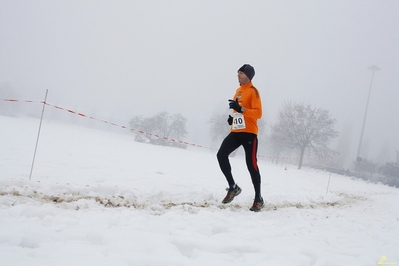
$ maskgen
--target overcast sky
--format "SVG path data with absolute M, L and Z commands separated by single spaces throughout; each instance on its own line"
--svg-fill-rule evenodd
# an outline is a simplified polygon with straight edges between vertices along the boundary
M 159 0 L 138 1 L 60 0 L 38 1 L 0 0 L 0 83 L 15 88 L 22 99 L 42 100 L 46 89 L 50 90 L 47 102 L 66 105 L 87 113 L 94 109 L 99 116 L 108 114 L 126 121 L 137 115 L 151 116 L 160 111 L 181 114 L 189 119 L 190 141 L 201 141 L 201 135 L 208 135 L 206 120 L 214 113 L 227 111 L 228 102 L 238 86 L 237 71 L 244 63 L 251 63 L 257 72 L 252 82 L 261 92 L 265 122 L 269 125 L 276 122 L 277 114 L 284 101 L 302 102 L 328 110 L 338 122 L 336 129 L 352 136 L 352 149 L 357 150 L 372 72 L 367 68 L 375 64 L 382 70 L 375 72 L 364 136 L 365 148 L 378 155 L 383 145 L 390 147 L 389 156 L 394 160 L 394 150 L 399 148 L 399 0 L 287 1 L 247 1 L 225 0 L 221 1 Z

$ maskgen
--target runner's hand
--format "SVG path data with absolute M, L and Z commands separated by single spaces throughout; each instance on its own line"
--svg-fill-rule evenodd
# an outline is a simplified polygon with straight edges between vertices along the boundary
M 242 109 L 238 102 L 238 100 L 234 101 L 234 100 L 229 99 L 229 107 L 230 109 L 234 109 L 236 111 L 240 113 L 242 112 Z
M 229 125 L 232 125 L 233 121 L 233 118 L 230 114 L 229 117 L 227 121 Z

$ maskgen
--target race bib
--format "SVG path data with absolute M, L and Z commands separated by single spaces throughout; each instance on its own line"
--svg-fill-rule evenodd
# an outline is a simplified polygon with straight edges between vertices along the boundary
M 240 113 L 233 113 L 233 118 L 232 129 L 245 129 L 246 125 L 245 126 L 245 121 L 244 116 Z

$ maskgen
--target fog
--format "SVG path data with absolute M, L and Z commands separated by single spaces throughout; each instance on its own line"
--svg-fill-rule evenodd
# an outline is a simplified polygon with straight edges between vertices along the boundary
M 45 91 L 49 90 L 47 102 L 60 105 L 103 118 L 113 117 L 119 121 L 128 121 L 135 115 L 151 116 L 161 111 L 180 113 L 188 119 L 188 141 L 208 146 L 209 138 L 207 120 L 213 113 L 229 113 L 227 100 L 233 96 L 238 85 L 237 71 L 245 62 L 253 65 L 256 72 L 253 83 L 260 91 L 263 104 L 264 121 L 269 126 L 276 122 L 278 112 L 285 100 L 303 103 L 329 110 L 332 117 L 337 119 L 336 129 L 341 134 L 331 148 L 349 147 L 352 153 L 346 155 L 348 160 L 355 160 L 372 74 L 368 67 L 376 64 L 381 70 L 375 71 L 363 140 L 362 156 L 374 160 L 386 161 L 395 159 L 395 150 L 399 150 L 399 113 L 398 109 L 399 91 L 399 4 L 398 0 L 338 1 L 238 1 L 234 0 L 210 1 L 164 1 L 160 0 L 140 1 L 40 1 L 0 0 L 0 85 L 12 88 L 20 99 L 43 100 Z

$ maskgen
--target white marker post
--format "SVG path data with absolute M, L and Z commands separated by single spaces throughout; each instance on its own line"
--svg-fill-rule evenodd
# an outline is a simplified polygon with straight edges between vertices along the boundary
M 33 170 L 36 154 L 37 149 L 40 135 L 42 122 L 43 118 L 43 116 L 46 104 L 47 96 L 48 92 L 48 88 L 46 91 L 45 98 L 43 103 L 43 107 L 40 121 L 38 133 L 35 147 L 33 159 L 30 173 L 29 178 L 30 181 L 31 179 L 31 178 Z
M 326 191 L 326 194 L 328 194 L 329 184 L 330 184 L 331 172 L 330 172 L 329 176 L 328 183 Z

